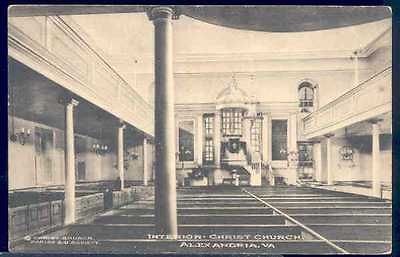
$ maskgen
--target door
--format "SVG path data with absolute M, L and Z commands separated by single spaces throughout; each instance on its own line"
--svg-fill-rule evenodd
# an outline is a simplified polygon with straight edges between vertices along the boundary
M 53 180 L 53 167 L 54 147 L 53 132 L 52 130 L 38 127 L 35 127 L 34 141 L 35 145 L 35 159 L 36 185 L 47 185 L 52 184 Z
M 86 178 L 86 166 L 84 161 L 79 161 L 78 164 L 77 177 L 77 181 L 84 181 Z

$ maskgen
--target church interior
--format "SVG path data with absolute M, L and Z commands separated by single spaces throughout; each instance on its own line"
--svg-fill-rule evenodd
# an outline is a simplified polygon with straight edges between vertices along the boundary
M 16 6 L 9 8 L 8 27 L 8 205 L 9 250 L 14 252 L 225 253 L 387 253 L 391 252 L 392 224 L 392 24 L 390 9 L 383 7 L 217 6 Z

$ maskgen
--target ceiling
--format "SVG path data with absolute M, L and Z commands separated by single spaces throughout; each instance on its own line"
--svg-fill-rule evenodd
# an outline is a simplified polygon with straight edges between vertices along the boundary
M 289 33 L 275 33 L 260 31 L 241 30 L 219 26 L 202 22 L 185 16 L 173 23 L 173 44 L 175 57 L 188 55 L 239 54 L 278 53 L 297 53 L 312 52 L 318 54 L 322 52 L 355 50 L 363 47 L 372 41 L 391 26 L 391 20 L 387 19 L 355 26 L 307 32 L 302 31 Z M 135 58 L 140 64 L 143 59 L 153 59 L 154 51 L 154 26 L 143 13 L 126 13 L 121 14 L 74 15 L 66 17 L 78 25 L 107 56 L 113 59 L 130 57 L 133 66 Z
M 287 32 L 310 31 L 336 28 L 346 26 L 350 26 L 380 20 L 391 16 L 391 12 L 389 8 L 385 7 L 358 7 L 348 6 L 344 7 L 330 6 L 256 6 L 243 6 L 237 5 L 215 6 L 208 5 L 197 6 L 184 5 L 180 6 L 175 6 L 179 13 L 205 22 L 237 29 L 273 32 Z M 122 13 L 145 12 L 150 6 L 127 5 L 123 6 L 113 5 L 104 6 L 96 5 L 34 5 L 26 5 L 22 6 L 13 6 L 9 11 L 9 15 L 14 16 L 47 15 L 74 15 L 89 14 L 112 13 Z
M 360 24 L 379 20 L 390 17 L 391 13 L 390 9 L 385 7 L 360 7 L 348 6 L 344 7 L 326 6 L 186 6 L 182 8 L 182 13 L 186 15 L 202 21 L 222 26 L 239 29 L 259 31 L 278 32 L 288 32 L 311 31 L 329 29 Z

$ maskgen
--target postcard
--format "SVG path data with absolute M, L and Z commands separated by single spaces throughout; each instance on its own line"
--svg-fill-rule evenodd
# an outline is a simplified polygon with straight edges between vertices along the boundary
M 236 6 L 179 5 L 175 6 L 101 5 L 15 5 L 9 7 L 8 28 L 8 204 L 9 251 L 20 253 L 101 253 L 270 254 L 382 254 L 391 252 L 392 241 L 392 15 L 389 6 Z

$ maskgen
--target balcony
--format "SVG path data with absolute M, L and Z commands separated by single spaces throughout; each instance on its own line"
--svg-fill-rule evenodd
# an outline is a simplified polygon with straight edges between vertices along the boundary
M 8 34 L 8 42 L 9 56 L 15 59 L 74 93 L 148 134 L 153 135 L 154 114 L 153 109 L 104 59 L 99 49 L 95 49 L 95 45 L 87 35 L 67 16 L 60 17 L 56 16 L 47 17 L 41 16 L 33 17 L 9 17 Z
M 310 114 L 303 119 L 303 129 L 305 138 L 310 139 L 321 136 L 339 129 L 361 121 L 369 119 L 381 114 L 391 111 L 392 94 L 391 81 L 392 67 L 388 67 L 357 86 L 316 111 Z

